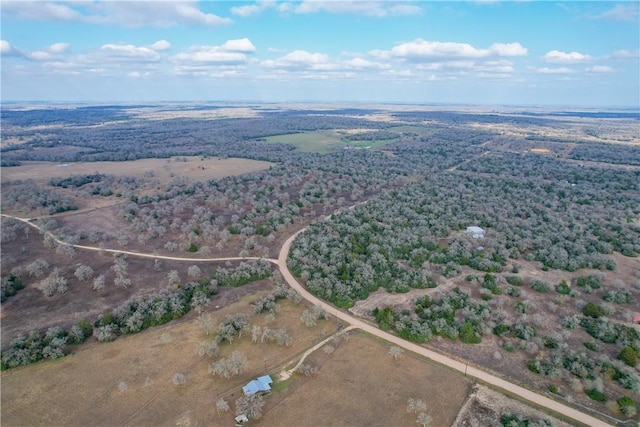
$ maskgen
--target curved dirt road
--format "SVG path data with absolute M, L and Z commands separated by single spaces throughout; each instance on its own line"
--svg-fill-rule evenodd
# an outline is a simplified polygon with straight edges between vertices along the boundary
M 288 238 L 282 246 L 277 259 L 254 257 L 198 258 L 186 258 L 165 256 L 152 254 L 95 247 L 71 244 L 62 241 L 51 235 L 57 243 L 80 249 L 126 254 L 141 257 L 193 262 L 204 262 L 240 260 L 264 260 L 277 265 L 285 281 L 305 299 L 312 304 L 322 307 L 327 313 L 333 315 L 352 326 L 389 342 L 410 351 L 485 383 L 518 396 L 525 400 L 588 426 L 614 427 L 601 420 L 539 394 L 512 383 L 479 369 L 403 339 L 382 330 L 336 308 L 311 294 L 296 280 L 287 267 L 287 259 L 292 243 L 301 232 L 305 231 L 306 227 Z M 4 214 L 0 215 L 21 221 L 36 229 L 41 230 L 39 226 L 26 219 Z
M 311 303 L 321 307 L 326 311 L 353 326 L 405 349 L 418 354 L 480 381 L 518 396 L 537 405 L 589 426 L 611 426 L 601 420 L 539 394 L 502 379 L 491 374 L 418 345 L 381 330 L 332 306 L 316 297 L 309 292 L 296 280 L 287 267 L 287 258 L 292 242 L 303 229 L 286 240 L 281 249 L 278 259 L 279 269 L 285 281 L 305 299 Z

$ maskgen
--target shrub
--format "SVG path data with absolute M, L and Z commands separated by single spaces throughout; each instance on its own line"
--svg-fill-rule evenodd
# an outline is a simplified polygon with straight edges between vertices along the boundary
M 558 347 L 558 341 L 556 338 L 549 336 L 545 336 L 543 339 L 543 343 L 545 348 L 547 348 L 554 349 Z
M 542 293 L 545 293 L 549 291 L 549 285 L 542 281 L 536 280 L 532 282 L 530 286 L 534 291 Z
M 638 355 L 636 351 L 633 347 L 629 346 L 625 346 L 618 355 L 618 359 L 622 361 L 629 366 L 634 367 L 636 366 L 637 362 Z
M 602 310 L 599 306 L 592 302 L 588 302 L 583 308 L 582 311 L 583 315 L 594 318 L 598 318 L 604 314 Z
M 601 287 L 601 283 L 599 278 L 595 275 L 591 275 L 589 276 L 585 276 L 579 277 L 575 279 L 575 284 L 580 287 L 589 287 L 593 289 L 598 289 Z
M 567 295 L 569 294 L 571 290 L 567 282 L 563 279 L 560 284 L 556 285 L 555 288 L 556 292 L 561 293 L 559 294 Z
M 588 349 L 592 351 L 599 351 L 599 346 L 594 342 L 584 342 L 583 345 Z
M 555 385 L 550 385 L 549 387 L 549 391 L 554 394 L 558 394 L 559 392 L 559 390 L 557 386 Z
M 637 413 L 637 408 L 635 402 L 631 398 L 627 396 L 623 396 L 617 400 L 617 402 L 621 412 L 628 417 L 634 417 Z
M 510 285 L 515 286 L 522 286 L 524 285 L 524 281 L 521 277 L 517 276 L 508 276 L 507 275 L 506 280 Z
M 507 295 L 515 297 L 519 297 L 521 294 L 521 293 L 520 289 L 513 287 L 511 287 L 507 289 Z
M 606 396 L 600 391 L 596 389 L 590 389 L 592 390 L 587 390 L 585 393 L 593 400 L 600 402 L 602 402 L 606 401 Z

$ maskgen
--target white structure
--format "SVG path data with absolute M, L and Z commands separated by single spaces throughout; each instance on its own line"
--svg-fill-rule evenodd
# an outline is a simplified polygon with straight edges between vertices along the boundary
M 477 226 L 468 226 L 466 230 L 467 233 L 471 234 L 471 236 L 475 239 L 481 239 L 485 237 L 485 230 Z

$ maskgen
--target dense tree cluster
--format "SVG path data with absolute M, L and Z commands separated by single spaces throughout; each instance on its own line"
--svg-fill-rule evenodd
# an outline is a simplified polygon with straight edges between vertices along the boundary
M 416 299 L 414 314 L 406 310 L 399 313 L 387 307 L 383 309 L 375 308 L 373 314 L 382 330 L 393 330 L 400 336 L 414 342 L 425 342 L 435 335 L 455 340 L 459 338 L 463 343 L 479 343 L 484 333 L 486 322 L 491 317 L 491 311 L 486 304 L 476 302 L 458 288 L 437 300 L 433 300 L 427 296 Z
M 589 143 L 581 143 L 571 150 L 569 157 L 576 160 L 597 161 L 617 164 L 640 165 L 640 152 L 636 146 L 628 145 L 611 144 Z
M 312 224 L 293 244 L 288 264 L 294 273 L 307 281 L 307 287 L 316 294 L 341 306 L 347 306 L 381 286 L 391 291 L 406 291 L 411 287 L 429 286 L 433 274 L 456 275 L 458 265 L 467 265 L 481 271 L 503 271 L 509 258 L 541 261 L 545 267 L 573 271 L 583 268 L 615 269 L 615 263 L 607 255 L 615 250 L 629 256 L 636 256 L 640 251 L 640 230 L 632 221 L 640 212 L 640 194 L 637 174 L 630 172 L 621 172 L 603 177 L 597 170 L 575 167 L 556 161 L 541 168 L 577 180 L 580 184 L 575 186 L 568 182 L 552 183 L 534 176 L 518 176 L 519 159 L 513 167 L 495 164 L 495 175 L 457 173 L 438 173 L 427 177 L 424 181 L 393 190 L 328 220 Z M 463 231 L 470 225 L 479 225 L 487 230 L 487 237 L 478 242 Z M 464 167 L 485 169 L 494 165 L 485 158 L 467 163 Z
M 59 177 L 53 178 L 49 180 L 49 184 L 55 187 L 60 187 L 64 188 L 73 187 L 78 188 L 83 186 L 89 183 L 97 183 L 102 181 L 106 175 L 95 172 L 97 173 L 85 175 L 72 175 L 71 177 L 63 178 Z
M 37 211 L 49 214 L 58 213 L 73 210 L 77 210 L 77 207 L 69 196 L 61 194 L 53 190 L 45 188 L 36 184 L 30 179 L 25 181 L 14 181 L 2 184 L 2 199 L 4 208 L 25 212 Z
M 37 362 L 43 359 L 54 359 L 62 357 L 66 355 L 68 344 L 78 344 L 83 342 L 92 335 L 93 327 L 87 321 L 82 321 L 75 325 L 68 331 L 58 326 L 52 327 L 48 329 L 43 333 L 34 330 L 27 335 L 21 335 L 10 342 L 6 349 L 2 350 L 1 361 L 1 369 L 3 370 L 23 365 L 26 365 Z
M 211 274 L 212 279 L 220 286 L 238 287 L 248 283 L 266 278 L 270 276 L 273 268 L 269 262 L 260 260 L 261 261 L 248 261 L 242 262 L 236 267 L 227 268 L 221 267 L 215 268 Z

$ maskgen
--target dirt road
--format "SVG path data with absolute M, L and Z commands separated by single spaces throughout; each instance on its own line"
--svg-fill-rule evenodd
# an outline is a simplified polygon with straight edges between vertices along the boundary
M 308 292 L 295 278 L 287 267 L 287 259 L 292 243 L 298 235 L 306 229 L 302 229 L 287 239 L 281 248 L 278 259 L 251 257 L 242 258 L 238 257 L 218 258 L 187 258 L 164 256 L 159 255 L 70 244 L 63 242 L 52 236 L 59 243 L 79 249 L 127 254 L 134 256 L 192 262 L 205 262 L 233 260 L 257 260 L 262 259 L 277 265 L 285 281 L 305 299 L 312 304 L 322 307 L 328 313 L 333 315 L 352 326 L 400 347 L 425 357 L 440 364 L 448 367 L 484 383 L 513 394 L 534 404 L 588 426 L 612 426 L 601 420 L 539 394 L 529 390 L 460 361 L 452 359 L 447 356 L 425 348 L 388 333 L 349 314 L 339 310 Z M 28 220 L 8 215 L 2 214 L 3 216 L 21 221 L 39 230 L 39 227 Z
M 596 418 L 512 383 L 464 363 L 435 352 L 395 336 L 337 309 L 308 292 L 293 276 L 287 267 L 286 262 L 291 245 L 301 230 L 286 240 L 280 251 L 278 260 L 280 272 L 288 284 L 298 292 L 301 296 L 312 304 L 320 306 L 326 311 L 353 326 L 405 349 L 411 351 L 480 381 L 518 396 L 523 399 L 549 410 L 563 415 L 588 426 L 611 426 Z

